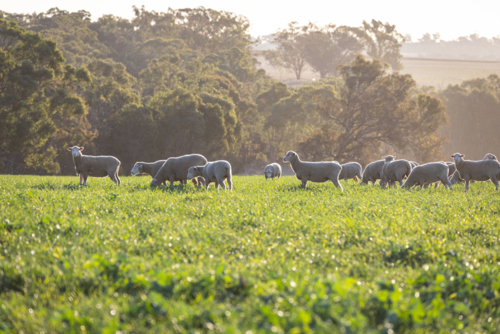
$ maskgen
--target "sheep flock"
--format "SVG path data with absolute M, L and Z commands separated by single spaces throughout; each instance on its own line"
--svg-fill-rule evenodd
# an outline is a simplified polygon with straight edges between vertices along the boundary
M 335 161 L 310 162 L 301 160 L 296 152 L 290 150 L 283 158 L 283 163 L 289 163 L 297 179 L 301 181 L 301 186 L 305 188 L 308 182 L 322 182 L 331 181 L 333 185 L 343 191 L 340 180 L 354 179 L 361 185 L 367 185 L 370 181 L 373 187 L 377 180 L 382 188 L 388 187 L 395 187 L 397 182 L 401 188 L 407 189 L 416 186 L 427 187 L 433 184 L 435 188 L 441 183 L 452 191 L 454 183 L 465 182 L 465 191 L 468 192 L 470 183 L 477 181 L 492 181 L 497 191 L 500 178 L 500 163 L 495 155 L 488 153 L 479 161 L 464 160 L 464 155 L 459 153 L 452 154 L 453 162 L 432 162 L 420 165 L 413 161 L 409 161 L 402 159 L 396 161 L 395 156 L 389 155 L 367 165 L 362 173 L 362 166 L 356 162 L 341 164 Z M 154 162 L 136 162 L 130 175 L 148 174 L 153 178 L 150 187 L 157 187 L 169 181 L 171 189 L 177 180 L 183 187 L 190 179 L 197 188 L 204 186 L 206 190 L 211 182 L 215 183 L 215 188 L 233 189 L 231 164 L 227 161 L 223 160 L 209 162 L 202 154 L 191 154 L 178 157 L 172 157 Z M 117 158 L 110 156 L 90 156 L 82 154 L 84 147 L 75 146 L 67 148 L 72 154 L 76 174 L 80 179 L 80 185 L 86 185 L 89 176 L 98 177 L 108 176 L 118 186 L 121 182 L 118 173 L 121 163 Z M 266 179 L 271 178 L 280 178 L 282 174 L 281 166 L 275 162 L 266 166 L 263 173 Z

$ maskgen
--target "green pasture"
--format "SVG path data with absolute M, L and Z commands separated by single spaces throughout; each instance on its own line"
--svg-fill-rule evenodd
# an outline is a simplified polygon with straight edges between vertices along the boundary
M 124 177 L 119 188 L 108 179 L 89 178 L 88 187 L 78 187 L 78 177 L 4 176 L 0 177 L 0 332 L 13 333 L 405 333 L 500 333 L 500 195 L 491 183 L 473 183 L 467 195 L 462 184 L 453 189 L 385 189 L 342 182 L 344 193 L 329 183 L 309 183 L 306 189 L 299 188 L 300 182 L 293 177 L 265 181 L 263 176 L 234 177 L 234 191 L 198 190 L 191 184 L 184 188 L 150 190 L 150 177 Z

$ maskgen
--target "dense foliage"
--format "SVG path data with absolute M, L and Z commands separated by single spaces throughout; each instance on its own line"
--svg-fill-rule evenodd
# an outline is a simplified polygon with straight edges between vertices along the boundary
M 454 333 L 498 333 L 500 329 L 500 290 L 499 195 L 489 183 L 474 183 L 468 195 L 459 184 L 452 192 L 443 188 L 402 190 L 347 184 L 342 194 L 330 184 L 309 184 L 307 189 L 298 188 L 299 181 L 291 177 L 266 182 L 263 177 L 235 177 L 233 192 L 198 191 L 191 184 L 185 189 L 149 190 L 149 177 L 127 177 L 118 189 L 107 179 L 90 179 L 88 187 L 78 187 L 76 177 L 0 176 L 0 331 L 32 333 L 159 333 L 250 333 Z
M 311 24 L 301 27 L 293 23 L 278 33 L 279 48 L 267 57 L 277 66 L 287 65 L 299 77 L 306 61 L 325 79 L 295 90 L 267 76 L 263 70 L 258 70 L 250 48 L 252 42 L 248 32 L 249 23 L 246 18 L 226 12 L 202 8 L 169 10 L 163 14 L 134 7 L 135 18 L 128 20 L 108 15 L 92 21 L 89 13 L 84 11 L 71 13 L 54 8 L 44 13 L 24 15 L 3 13 L 0 33 L 2 65 L 0 80 L 0 113 L 5 122 L 0 123 L 0 171 L 4 173 L 73 173 L 72 161 L 65 148 L 72 145 L 85 146 L 87 154 L 105 154 L 117 156 L 122 162 L 122 171 L 127 174 L 136 160 L 151 161 L 194 152 L 202 153 L 209 159 L 228 159 L 237 173 L 250 163 L 277 161 L 289 148 L 298 151 L 306 158 L 319 159 L 355 160 L 366 163 L 388 151 L 423 162 L 442 159 L 441 149 L 446 141 L 437 132 L 448 120 L 439 98 L 445 98 L 450 106 L 456 99 L 450 95 L 430 96 L 416 89 L 411 76 L 388 72 L 387 62 L 396 70 L 400 68 L 401 37 L 393 26 L 373 20 L 359 28 L 330 25 L 322 27 Z M 364 50 L 373 58 L 368 61 L 358 54 Z

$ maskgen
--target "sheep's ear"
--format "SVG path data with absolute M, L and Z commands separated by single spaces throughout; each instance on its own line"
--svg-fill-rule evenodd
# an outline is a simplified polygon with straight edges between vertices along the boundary
M 464 156 L 464 154 L 462 154 L 459 156 L 463 158 Z
M 454 158 L 454 155 L 451 155 L 452 158 Z
M 68 151 L 72 151 L 72 148 L 70 147 L 67 148 Z
M 84 147 L 80 147 L 79 149 L 80 151 L 84 150 Z

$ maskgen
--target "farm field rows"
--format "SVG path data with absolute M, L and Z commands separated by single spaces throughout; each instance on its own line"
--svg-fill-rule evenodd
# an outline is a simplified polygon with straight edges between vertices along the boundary
M 380 333 L 500 333 L 500 196 L 491 183 L 474 183 L 467 195 L 462 184 L 453 189 L 382 189 L 342 182 L 343 194 L 330 183 L 309 183 L 306 189 L 299 188 L 300 182 L 293 177 L 265 181 L 263 176 L 235 176 L 233 192 L 197 190 L 192 184 L 183 189 L 149 189 L 150 177 L 123 177 L 121 187 L 114 186 L 110 180 L 90 178 L 88 187 L 79 187 L 77 177 L 1 176 L 0 181 L 0 332 L 27 333 Z

